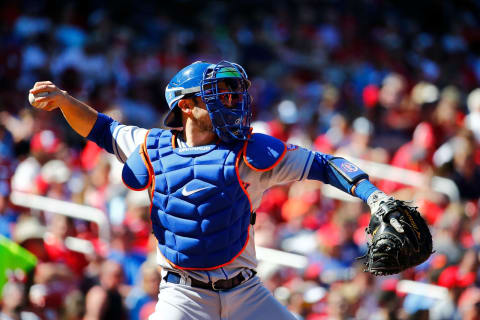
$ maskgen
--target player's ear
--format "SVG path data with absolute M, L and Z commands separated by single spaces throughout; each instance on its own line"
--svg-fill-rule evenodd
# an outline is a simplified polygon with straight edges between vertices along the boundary
M 192 99 L 180 99 L 178 103 L 178 107 L 185 113 L 190 114 L 194 106 Z

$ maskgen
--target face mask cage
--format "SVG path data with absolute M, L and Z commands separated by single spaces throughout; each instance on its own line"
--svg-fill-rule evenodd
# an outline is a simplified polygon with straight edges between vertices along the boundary
M 251 117 L 251 98 L 247 91 L 250 83 L 244 70 L 240 65 L 226 61 L 222 61 L 213 67 L 205 70 L 202 82 L 200 87 L 202 100 L 206 105 L 215 131 L 222 141 L 231 142 L 235 140 L 247 140 L 250 131 Z

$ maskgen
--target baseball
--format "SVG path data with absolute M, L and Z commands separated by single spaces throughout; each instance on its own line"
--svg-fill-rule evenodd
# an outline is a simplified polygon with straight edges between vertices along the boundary
M 31 93 L 30 92 L 28 98 L 31 105 L 37 108 L 39 108 L 41 109 L 47 106 L 47 102 L 40 103 L 36 103 L 35 100 L 37 98 L 44 97 L 48 95 L 50 93 L 46 92 L 41 92 L 35 95 L 34 95 Z

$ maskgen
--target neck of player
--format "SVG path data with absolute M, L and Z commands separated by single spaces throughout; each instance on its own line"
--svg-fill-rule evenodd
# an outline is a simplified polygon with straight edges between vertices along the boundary
M 183 138 L 186 143 L 189 147 L 201 146 L 215 143 L 218 139 L 216 134 L 213 131 L 200 128 L 196 126 L 189 125 L 188 120 L 184 127 L 183 134 Z

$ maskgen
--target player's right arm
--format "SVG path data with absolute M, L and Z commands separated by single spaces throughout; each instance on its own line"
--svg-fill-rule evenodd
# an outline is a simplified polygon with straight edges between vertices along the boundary
M 82 136 L 94 142 L 102 148 L 111 153 L 115 154 L 119 161 L 125 162 L 129 156 L 144 140 L 147 130 L 134 126 L 127 126 L 123 125 L 104 114 L 98 112 L 93 108 L 69 95 L 66 91 L 60 89 L 50 81 L 36 82 L 34 86 L 29 92 L 37 96 L 32 105 L 39 109 L 50 111 L 59 108 L 62 112 L 69 125 L 78 133 Z M 49 93 L 45 96 L 40 98 L 41 93 Z
M 87 137 L 96 122 L 98 116 L 98 112 L 89 106 L 71 96 L 65 91 L 61 90 L 49 81 L 43 81 L 41 82 L 36 82 L 34 86 L 29 92 L 36 97 L 32 105 L 37 108 L 42 110 L 51 111 L 57 108 L 60 108 L 66 120 L 73 129 L 83 137 Z M 42 93 L 48 94 L 42 97 Z

